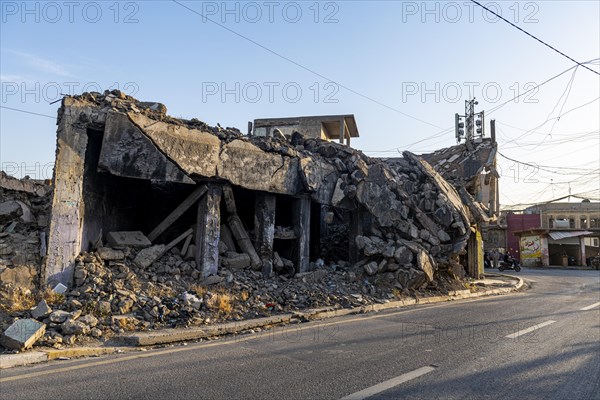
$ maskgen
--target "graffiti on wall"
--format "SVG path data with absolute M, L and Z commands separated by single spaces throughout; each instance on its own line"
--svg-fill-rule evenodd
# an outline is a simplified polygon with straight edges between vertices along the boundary
M 521 259 L 528 259 L 541 258 L 541 241 L 538 235 L 532 236 L 525 236 L 521 237 L 520 243 L 521 251 Z

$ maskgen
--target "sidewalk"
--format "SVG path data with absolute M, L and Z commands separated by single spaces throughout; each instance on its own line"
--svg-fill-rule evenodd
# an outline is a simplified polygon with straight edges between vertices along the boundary
M 527 267 L 533 270 L 597 270 L 593 267 L 589 266 L 573 266 L 552 265 L 548 266 L 532 267 Z
M 253 329 L 262 328 L 293 322 L 305 322 L 355 314 L 359 314 L 417 305 L 438 303 L 494 295 L 505 294 L 522 289 L 524 280 L 515 276 L 486 272 L 484 279 L 471 281 L 477 289 L 474 293 L 470 289 L 454 291 L 444 295 L 392 301 L 358 307 L 342 309 L 337 309 L 333 307 L 315 309 L 299 312 L 273 315 L 269 317 L 198 327 L 175 329 L 165 329 L 156 331 L 138 332 L 118 336 L 113 339 L 120 346 L 92 347 L 79 347 L 56 350 L 31 350 L 17 354 L 0 355 L 0 369 L 10 368 L 59 359 L 65 359 L 144 350 L 141 346 L 154 346 L 186 341 L 205 339 L 230 334 L 235 334 Z

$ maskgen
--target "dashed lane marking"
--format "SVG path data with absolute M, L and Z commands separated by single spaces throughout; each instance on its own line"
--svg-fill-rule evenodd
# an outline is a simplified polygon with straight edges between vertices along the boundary
M 597 307 L 600 306 L 600 302 L 596 302 L 598 303 L 595 303 L 591 305 L 584 307 L 579 310 L 583 311 L 586 311 Z
M 436 367 L 432 366 L 425 366 L 391 379 L 370 387 L 344 397 L 340 400 L 362 400 L 397 386 L 408 381 L 434 371 Z
M 506 338 L 509 338 L 514 339 L 522 335 L 532 332 L 545 326 L 547 326 L 556 322 L 557 321 L 551 320 L 544 322 L 514 333 L 506 336 Z

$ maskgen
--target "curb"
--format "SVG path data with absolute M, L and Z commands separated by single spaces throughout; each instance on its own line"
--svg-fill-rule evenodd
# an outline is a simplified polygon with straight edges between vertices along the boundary
M 135 350 L 130 347 L 81 347 L 75 348 L 26 352 L 17 354 L 0 355 L 0 370 L 5 369 L 39 363 L 65 358 L 67 359 L 78 358 L 89 356 L 97 356 Z
M 517 281 L 513 286 L 494 289 L 487 289 L 472 293 L 468 289 L 464 290 L 452 291 L 447 295 L 401 300 L 342 309 L 328 308 L 321 308 L 254 319 L 220 324 L 211 326 L 175 329 L 167 329 L 149 332 L 141 332 L 125 335 L 117 336 L 113 339 L 123 343 L 124 347 L 87 347 L 41 351 L 34 351 L 17 354 L 0 355 L 0 369 L 4 369 L 44 362 L 61 358 L 75 358 L 89 356 L 97 356 L 129 351 L 136 351 L 136 347 L 158 345 L 194 340 L 204 339 L 229 334 L 233 334 L 246 330 L 292 322 L 292 320 L 311 321 L 356 314 L 361 314 L 421 304 L 430 304 L 509 293 L 521 289 L 524 283 L 520 277 L 495 273 L 487 273 L 486 276 L 501 276 Z
M 290 322 L 295 314 L 283 314 L 279 315 L 235 322 L 219 324 L 211 326 L 187 328 L 175 329 L 163 329 L 158 331 L 148 332 L 141 332 L 125 335 L 115 336 L 114 340 L 130 346 L 147 346 L 165 344 L 184 341 L 201 339 L 235 333 L 245 330 Z

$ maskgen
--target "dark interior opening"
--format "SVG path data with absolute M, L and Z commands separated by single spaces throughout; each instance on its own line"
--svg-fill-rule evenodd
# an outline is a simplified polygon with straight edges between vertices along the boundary
M 255 196 L 256 197 L 254 192 L 240 187 L 232 187 L 233 193 L 236 205 L 237 213 L 245 228 L 253 242 L 255 237 L 254 232 Z M 221 210 L 221 217 L 222 223 L 227 223 L 227 219 L 229 215 L 227 212 L 223 198 L 222 197 Z
M 98 163 L 102 144 L 103 132 L 95 130 L 87 130 L 88 144 L 86 150 L 83 183 L 84 203 L 82 251 L 89 251 L 94 243 L 101 237 L 104 243 L 106 234 L 112 231 L 131 231 L 138 230 L 147 234 L 153 229 L 188 196 L 197 188 L 193 185 L 170 183 L 160 183 L 139 179 L 120 177 L 98 170 Z M 156 243 L 167 243 L 191 227 L 195 225 L 198 207 L 192 206 L 176 222 L 157 238 Z
M 275 227 L 288 227 L 294 230 L 293 221 L 293 214 L 292 212 L 295 199 L 289 196 L 281 195 L 276 195 L 276 204 Z M 293 261 L 293 254 L 297 247 L 297 240 L 281 239 L 276 237 L 274 240 L 273 248 L 280 256 Z

